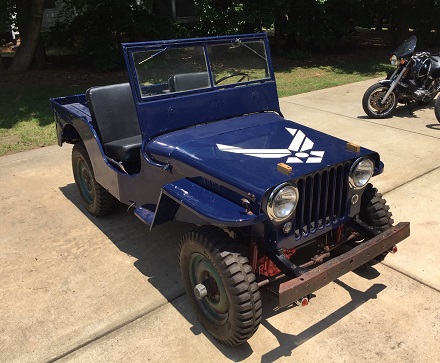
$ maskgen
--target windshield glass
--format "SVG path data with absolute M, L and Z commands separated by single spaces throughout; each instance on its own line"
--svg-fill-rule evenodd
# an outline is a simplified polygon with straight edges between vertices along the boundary
M 261 80 L 268 77 L 267 63 L 264 44 L 262 41 L 242 43 L 238 42 L 231 44 L 225 44 L 210 46 L 208 52 L 215 84 L 219 86 L 227 84 L 234 84 L 249 81 Z
M 396 50 L 394 53 L 395 53 L 397 57 L 403 57 L 405 56 L 413 53 L 416 47 L 417 40 L 416 36 L 413 35 L 402 43 Z
M 146 98 L 159 95 L 165 95 L 194 90 L 206 91 L 214 88 L 243 86 L 269 78 L 268 65 L 266 55 L 265 43 L 261 40 L 244 42 L 238 40 L 223 44 L 182 47 L 165 46 L 159 49 L 133 52 L 132 54 L 139 86 L 141 97 Z
M 158 50 L 134 52 L 133 55 L 138 80 L 142 97 L 154 96 L 154 95 L 172 92 L 176 91 L 175 76 L 186 74 L 205 74 L 203 81 L 198 84 L 192 84 L 192 89 L 203 88 L 209 87 L 209 79 L 207 75 L 207 67 L 203 47 L 170 48 L 166 47 Z M 180 86 L 178 81 L 177 87 Z

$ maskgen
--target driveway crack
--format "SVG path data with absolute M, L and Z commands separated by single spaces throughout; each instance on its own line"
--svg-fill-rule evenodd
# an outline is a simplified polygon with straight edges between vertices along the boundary
M 89 339 L 84 342 L 79 344 L 75 347 L 70 349 L 69 350 L 46 361 L 46 363 L 52 363 L 64 358 L 73 353 L 97 341 L 122 328 L 127 326 L 136 321 L 156 311 L 170 303 L 180 298 L 185 295 L 185 291 L 183 290 L 176 292 L 176 294 L 168 299 L 167 301 L 153 308 L 147 310 L 133 317 L 128 320 L 109 329 Z

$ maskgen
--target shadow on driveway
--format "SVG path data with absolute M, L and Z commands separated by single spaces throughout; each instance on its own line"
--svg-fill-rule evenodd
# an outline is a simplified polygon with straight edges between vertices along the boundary
M 169 222 L 157 227 L 150 232 L 147 227 L 134 216 L 127 213 L 125 208 L 122 204 L 118 206 L 114 213 L 103 218 L 96 218 L 90 215 L 83 206 L 74 183 L 60 188 L 61 192 L 97 226 L 119 250 L 136 259 L 134 266 L 144 275 L 148 278 L 148 282 L 163 295 L 182 316 L 192 325 L 191 331 L 195 336 L 203 333 L 224 356 L 234 361 L 241 361 L 252 355 L 253 351 L 250 345 L 246 343 L 236 347 L 228 347 L 221 344 L 211 337 L 197 320 L 186 299 L 183 285 L 180 276 L 178 261 L 178 248 L 182 235 L 193 229 L 195 225 L 178 222 Z M 351 301 L 297 335 L 288 334 L 281 331 L 266 320 L 277 314 L 288 313 L 292 309 L 303 309 L 295 304 L 282 309 L 277 308 L 278 301 L 277 297 L 261 288 L 263 307 L 263 316 L 261 325 L 274 335 L 279 343 L 278 347 L 268 352 L 261 357 L 261 362 L 271 362 L 283 356 L 290 356 L 293 350 L 330 327 L 368 301 L 374 298 L 387 287 L 381 284 L 372 285 L 367 291 L 363 292 L 355 289 L 336 279 L 335 283 L 347 290 L 351 297 Z M 371 280 L 379 275 L 373 267 L 357 272 L 359 276 Z

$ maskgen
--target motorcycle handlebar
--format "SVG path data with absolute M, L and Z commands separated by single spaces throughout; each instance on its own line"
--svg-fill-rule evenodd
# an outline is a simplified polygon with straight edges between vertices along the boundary
M 416 56 L 420 56 L 418 57 L 422 56 L 425 56 L 430 57 L 430 55 L 431 57 L 430 52 L 419 52 L 414 55 Z
M 438 60 L 432 56 L 430 52 L 419 52 L 421 53 L 417 53 L 416 52 L 415 57 L 420 57 L 425 56 L 436 62 L 438 62 Z

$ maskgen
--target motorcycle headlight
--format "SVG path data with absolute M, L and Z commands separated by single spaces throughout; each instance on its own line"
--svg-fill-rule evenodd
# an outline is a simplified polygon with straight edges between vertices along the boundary
M 291 216 L 295 210 L 298 200 L 299 195 L 298 190 L 295 186 L 285 183 L 275 188 L 270 195 L 267 204 L 267 213 L 270 218 L 275 221 L 278 222 L 285 220 Z
M 370 179 L 373 173 L 374 169 L 374 165 L 371 159 L 367 158 L 358 158 L 352 166 L 349 173 L 349 182 L 352 187 L 356 189 L 364 187 Z
M 396 54 L 393 54 L 391 58 L 390 59 L 391 64 L 392 66 L 396 66 L 398 64 L 398 60 Z

